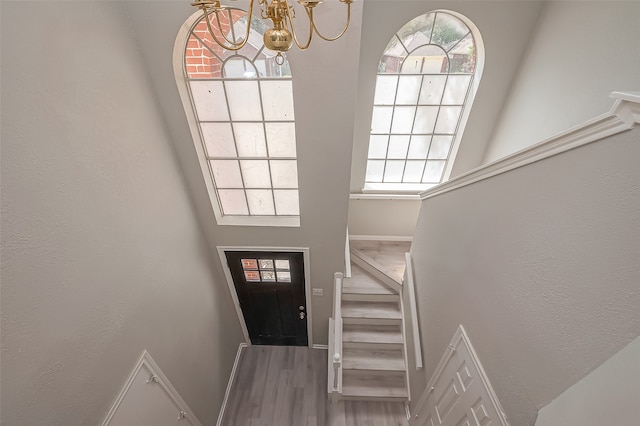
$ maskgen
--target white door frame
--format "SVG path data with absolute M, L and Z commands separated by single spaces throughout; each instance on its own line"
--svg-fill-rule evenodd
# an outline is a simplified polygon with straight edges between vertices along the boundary
M 251 345 L 251 342 L 246 324 L 239 301 L 236 290 L 227 261 L 225 251 L 242 251 L 265 252 L 298 252 L 303 254 L 305 289 L 306 308 L 307 322 L 308 347 L 313 347 L 312 326 L 311 286 L 310 273 L 310 257 L 309 248 L 299 247 L 280 247 L 248 246 L 216 246 L 234 305 L 247 345 Z

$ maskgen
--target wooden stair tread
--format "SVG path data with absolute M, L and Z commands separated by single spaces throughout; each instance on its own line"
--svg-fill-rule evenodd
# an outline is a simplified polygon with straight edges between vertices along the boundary
M 391 295 L 396 295 L 398 294 L 381 283 L 357 265 L 352 264 L 352 276 L 349 278 L 345 278 L 343 282 L 343 294 L 368 294 Z
M 365 376 L 351 375 L 346 374 L 343 378 L 343 397 L 367 397 L 390 398 L 407 398 L 408 394 L 405 385 L 403 376 L 399 375 L 389 376 L 375 376 L 369 375 Z
M 403 344 L 403 337 L 399 326 L 388 326 L 382 325 L 376 326 L 372 325 L 344 324 L 343 327 L 343 343 L 369 343 L 392 344 Z
M 361 318 L 384 319 L 402 320 L 402 315 L 397 302 L 373 302 L 351 301 L 342 301 L 342 318 Z
M 401 372 L 405 370 L 404 358 L 401 350 L 397 349 L 359 349 L 345 348 L 343 352 L 343 368 L 346 370 L 370 370 L 393 371 Z

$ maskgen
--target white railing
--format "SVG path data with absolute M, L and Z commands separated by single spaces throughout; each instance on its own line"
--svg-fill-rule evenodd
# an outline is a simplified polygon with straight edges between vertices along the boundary
M 421 345 L 419 328 L 417 308 L 415 288 L 412 268 L 411 253 L 405 253 L 406 267 L 405 271 L 406 277 L 406 291 L 408 292 L 411 323 L 416 369 L 421 369 L 423 365 Z
M 329 321 L 328 381 L 328 393 L 331 395 L 334 402 L 338 400 L 339 396 L 342 392 L 342 326 L 343 324 L 341 312 L 341 301 L 343 274 L 336 271 L 334 275 L 334 280 L 335 284 L 334 291 L 333 317 Z

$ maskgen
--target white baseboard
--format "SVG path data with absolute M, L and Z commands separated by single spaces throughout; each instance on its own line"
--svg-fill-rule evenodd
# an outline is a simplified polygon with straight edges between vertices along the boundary
M 228 400 L 232 386 L 234 381 L 238 366 L 242 350 L 247 347 L 248 347 L 248 343 L 240 343 L 238 348 L 234 362 L 227 385 L 224 397 L 216 424 L 216 426 L 221 426 Z
M 349 235 L 349 240 L 354 241 L 389 241 L 408 242 L 412 242 L 413 238 L 412 236 L 392 236 L 370 235 Z
M 315 344 L 311 346 L 313 347 L 311 348 L 315 349 L 328 350 L 328 345 L 319 344 Z

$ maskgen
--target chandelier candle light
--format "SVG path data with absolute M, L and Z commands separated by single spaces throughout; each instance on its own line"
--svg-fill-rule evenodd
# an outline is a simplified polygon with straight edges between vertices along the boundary
M 295 10 L 289 5 L 287 0 L 256 0 L 262 8 L 261 13 L 262 19 L 270 19 L 274 26 L 264 33 L 264 46 L 273 51 L 277 52 L 276 61 L 280 65 L 284 63 L 282 52 L 288 52 L 294 43 L 302 50 L 306 50 L 310 45 L 314 32 L 321 38 L 327 41 L 333 41 L 345 34 L 350 22 L 350 7 L 354 0 L 338 0 L 347 5 L 347 16 L 345 25 L 342 31 L 335 37 L 326 37 L 321 34 L 314 23 L 313 12 L 315 7 L 323 2 L 319 0 L 297 0 L 299 4 L 303 6 L 309 19 L 309 32 L 307 41 L 303 44 L 299 42 L 294 26 Z M 216 33 L 223 35 L 221 41 L 214 30 L 214 25 L 221 29 L 219 14 L 220 11 L 224 10 L 229 6 L 221 5 L 219 0 L 197 0 L 191 5 L 202 9 L 208 30 L 214 41 L 224 49 L 236 51 L 241 49 L 248 42 L 251 23 L 251 19 L 247 19 L 247 24 L 245 36 L 241 41 L 237 42 L 228 39 L 221 30 Z M 251 17 L 255 0 L 250 0 L 248 15 Z

